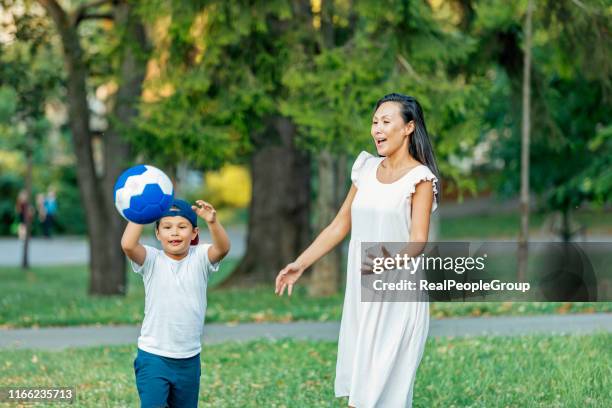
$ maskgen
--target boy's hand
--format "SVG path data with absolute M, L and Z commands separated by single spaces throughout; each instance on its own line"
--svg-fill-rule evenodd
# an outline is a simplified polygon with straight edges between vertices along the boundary
M 208 250 L 208 258 L 211 263 L 215 263 L 220 261 L 226 256 L 230 249 L 230 240 L 221 223 L 216 221 L 216 211 L 212 205 L 202 200 L 196 200 L 197 206 L 191 206 L 198 216 L 202 218 L 207 222 L 209 231 L 212 239 L 212 244 Z
M 216 211 L 212 205 L 202 200 L 196 200 L 197 206 L 192 206 L 192 208 L 196 213 L 200 217 L 208 223 L 214 223 L 216 220 Z

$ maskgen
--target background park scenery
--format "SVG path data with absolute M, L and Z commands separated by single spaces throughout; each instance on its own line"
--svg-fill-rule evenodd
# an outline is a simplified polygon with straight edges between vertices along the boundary
M 278 271 L 299 254 L 335 214 L 349 189 L 351 164 L 361 150 L 373 151 L 369 127 L 376 100 L 391 91 L 412 95 L 421 102 L 442 177 L 442 202 L 432 219 L 432 239 L 451 241 L 474 240 L 612 242 L 612 3 L 608 0 L 428 0 L 162 1 L 0 0 L 0 338 L 39 338 L 36 346 L 0 340 L 0 386 L 76 386 L 78 406 L 135 406 L 138 401 L 133 375 L 136 335 L 119 344 L 101 338 L 76 348 L 66 333 L 66 348 L 45 343 L 49 328 L 121 328 L 142 323 L 145 293 L 139 276 L 130 272 L 119 244 L 124 224 L 113 204 L 113 186 L 121 171 L 138 163 L 152 164 L 171 176 L 177 197 L 208 200 L 217 208 L 232 240 L 232 250 L 209 287 L 206 322 L 212 328 L 244 330 L 247 343 L 224 339 L 204 346 L 200 402 L 206 406 L 344 407 L 348 401 L 332 397 L 336 347 L 333 333 L 341 314 L 346 253 L 343 247 L 325 257 L 301 279 L 291 299 L 274 297 L 273 282 Z M 432 330 L 416 380 L 414 406 L 608 406 L 612 398 L 611 302 L 431 303 L 432 327 L 505 326 L 500 332 Z M 273 340 L 248 334 L 270 323 L 284 324 Z M 512 331 L 519 322 L 532 322 L 544 316 L 551 322 L 541 330 Z M 571 330 L 591 315 L 606 322 L 603 330 Z M 318 325 L 332 330 L 329 338 L 294 334 Z M 155 244 L 151 225 L 144 242 Z M 521 219 L 528 215 L 528 228 L 521 233 Z

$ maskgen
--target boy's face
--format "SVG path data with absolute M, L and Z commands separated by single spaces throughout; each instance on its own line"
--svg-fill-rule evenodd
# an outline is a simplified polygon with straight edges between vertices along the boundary
M 168 216 L 162 218 L 156 231 L 156 237 L 161 243 L 163 250 L 168 254 L 178 256 L 186 254 L 189 249 L 191 241 L 195 238 L 198 232 L 198 227 L 194 228 L 190 222 L 185 218 L 181 216 Z

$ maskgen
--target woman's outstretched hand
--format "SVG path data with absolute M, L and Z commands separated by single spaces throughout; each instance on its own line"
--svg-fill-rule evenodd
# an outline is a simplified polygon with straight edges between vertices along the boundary
M 291 296 L 294 284 L 299 278 L 303 274 L 304 269 L 301 265 L 295 262 L 293 262 L 288 264 L 285 268 L 281 270 L 277 276 L 276 281 L 275 294 L 282 296 L 284 291 L 286 287 L 288 291 L 288 296 Z

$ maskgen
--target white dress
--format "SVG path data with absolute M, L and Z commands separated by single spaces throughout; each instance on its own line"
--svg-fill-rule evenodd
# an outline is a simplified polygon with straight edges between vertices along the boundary
M 348 254 L 347 281 L 339 339 L 335 386 L 336 397 L 349 396 L 349 405 L 359 408 L 381 408 L 410 407 L 412 403 L 412 393 L 416 372 L 424 350 L 429 326 L 429 304 L 425 302 L 361 302 L 360 242 L 409 242 L 411 222 L 410 214 L 412 195 L 418 182 L 425 180 L 438 180 L 427 166 L 421 165 L 412 169 L 396 182 L 388 184 L 380 183 L 376 177 L 376 171 L 383 158 L 375 157 L 363 151 L 354 162 L 351 178 L 358 190 L 351 207 L 352 228 Z M 436 196 L 437 192 L 435 182 L 432 212 L 437 208 Z

